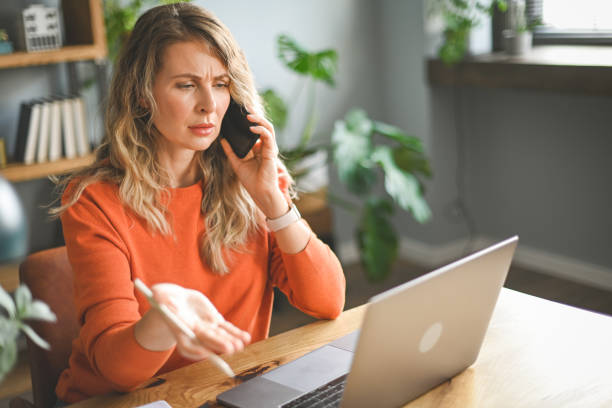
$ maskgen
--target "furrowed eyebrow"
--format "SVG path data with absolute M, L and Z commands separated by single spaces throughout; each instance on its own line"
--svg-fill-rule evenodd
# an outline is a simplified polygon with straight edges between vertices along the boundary
M 170 78 L 184 78 L 201 79 L 201 76 L 197 75 L 193 73 L 182 73 L 173 76 Z M 217 80 L 229 80 L 229 75 L 225 74 L 221 74 L 216 76 L 212 79 Z

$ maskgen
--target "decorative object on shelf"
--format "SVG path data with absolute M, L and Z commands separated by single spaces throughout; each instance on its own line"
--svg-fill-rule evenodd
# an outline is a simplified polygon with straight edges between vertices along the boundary
M 348 200 L 332 193 L 327 188 L 327 200 L 349 211 L 357 218 L 356 238 L 360 249 L 360 256 L 367 278 L 372 281 L 381 281 L 387 277 L 398 254 L 398 238 L 391 219 L 396 205 L 405 211 L 409 211 L 418 222 L 426 222 L 432 215 L 423 195 L 422 177 L 431 177 L 430 167 L 419 138 L 406 134 L 399 128 L 370 119 L 362 109 L 351 109 L 344 118 L 336 121 L 334 129 L 324 136 L 314 134 L 316 126 L 316 86 L 318 81 L 334 87 L 337 68 L 337 53 L 333 48 L 316 52 L 308 52 L 287 35 L 280 35 L 277 42 L 279 60 L 288 68 L 305 79 L 309 87 L 305 125 L 298 145 L 292 148 L 283 144 L 282 137 L 278 137 L 282 156 L 299 186 L 301 177 L 326 165 L 326 161 L 334 160 L 340 181 L 353 196 Z M 268 116 L 281 136 L 289 114 L 286 103 L 273 89 L 262 92 Z M 304 166 L 304 161 L 320 153 L 328 158 Z M 375 188 L 379 172 L 383 174 L 385 193 Z M 290 103 L 296 103 L 297 96 Z
M 15 301 L 0 285 L 0 308 L 4 309 L 4 313 L 0 313 L 0 383 L 13 367 L 17 359 L 17 339 L 19 331 L 23 331 L 30 339 L 40 347 L 48 349 L 50 345 L 40 337 L 36 333 L 25 321 L 30 319 L 34 319 L 52 322 L 56 321 L 56 316 L 44 302 L 37 300 L 33 300 L 29 289 L 24 285 L 20 285 L 15 292 Z M 18 261 L 27 253 L 27 223 L 24 212 L 16 192 L 10 184 L 0 176 L 0 232 L 0 264 Z
M 468 47 L 470 36 L 474 29 L 482 24 L 484 18 L 490 16 L 496 7 L 500 11 L 505 12 L 507 8 L 507 3 L 503 0 L 428 0 L 428 13 L 434 15 L 439 15 L 443 20 L 443 41 L 438 51 L 438 55 L 441 60 L 448 65 L 454 64 L 462 60 L 468 52 Z
M 9 54 L 13 52 L 13 47 L 12 42 L 9 41 L 9 38 L 7 33 L 5 29 L 0 29 L 0 55 L 5 54 Z
M 533 29 L 541 23 L 537 20 L 531 21 L 527 20 L 525 0 L 509 0 L 505 23 L 506 29 L 502 32 L 503 38 L 504 50 L 511 55 L 524 55 L 532 49 Z
M 59 16 L 59 12 L 57 8 L 38 4 L 34 4 L 23 10 L 21 24 L 22 45 L 25 50 L 29 52 L 57 49 L 62 47 L 62 40 Z
M 87 121 L 85 105 L 81 96 L 41 99 L 25 102 L 21 104 L 16 142 L 16 150 L 12 161 L 28 164 L 57 160 L 63 157 L 72 158 L 85 155 L 90 152 L 89 138 L 86 125 Z

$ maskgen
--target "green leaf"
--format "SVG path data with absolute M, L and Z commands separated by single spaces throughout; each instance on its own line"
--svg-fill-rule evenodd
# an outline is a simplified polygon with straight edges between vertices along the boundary
M 272 89 L 266 89 L 261 95 L 263 100 L 267 117 L 278 130 L 284 129 L 286 125 L 288 116 L 288 107 L 282 98 Z
M 26 312 L 32 302 L 32 296 L 30 291 L 26 285 L 22 284 L 15 290 L 15 302 L 17 309 L 17 314 L 21 319 L 23 316 Z
M 432 173 L 429 162 L 425 155 L 414 151 L 403 146 L 394 148 L 392 152 L 393 159 L 395 163 L 402 171 L 410 173 L 419 173 L 427 177 L 431 177 Z
M 314 53 L 309 53 L 304 49 L 293 39 L 287 35 L 280 35 L 277 40 L 278 52 L 279 59 L 290 69 L 299 74 L 306 76 L 310 76 L 315 79 L 320 80 L 331 86 L 335 85 L 334 75 L 337 71 L 337 54 L 335 50 L 329 49 Z
M 360 250 L 361 260 L 366 272 L 366 276 L 370 281 L 377 282 L 384 280 L 389 274 L 391 270 L 391 266 L 397 257 L 398 251 L 398 239 L 395 231 L 389 219 L 393 212 L 393 208 L 392 203 L 386 200 L 376 199 L 371 199 L 366 202 L 360 223 L 357 230 L 357 239 Z
M 337 63 L 338 59 L 336 50 L 328 49 L 314 54 L 311 58 L 311 76 L 326 83 L 331 86 L 335 86 L 335 81 L 334 77 L 337 71 Z
M 15 342 L 19 332 L 18 325 L 18 321 L 12 319 L 8 319 L 0 314 L 0 347 L 2 347 L 9 342 Z
M 29 325 L 21 323 L 21 330 L 37 345 L 42 348 L 46 350 L 50 350 L 50 345 L 35 332 Z
M 30 319 L 46 321 L 51 322 L 57 322 L 57 317 L 51 310 L 47 304 L 39 300 L 34 300 L 29 306 L 26 310 L 22 317 L 24 319 Z
M 407 211 L 411 211 L 415 219 L 421 223 L 427 221 L 431 216 L 431 212 L 428 205 L 422 195 L 419 181 L 412 174 L 402 171 L 396 164 L 393 158 L 392 149 L 387 146 L 377 146 L 372 156 L 373 160 L 380 164 L 385 174 L 385 189 L 389 194 L 401 208 Z
M 365 137 L 366 136 L 369 138 L 372 132 L 374 125 L 372 121 L 368 118 L 366 112 L 361 109 L 351 109 L 345 117 L 346 126 L 351 132 L 359 134 Z
M 335 123 L 334 130 L 332 134 L 332 142 L 334 146 L 333 155 L 334 162 L 337 167 L 340 180 L 347 186 L 348 190 L 355 194 L 360 195 L 367 193 L 370 190 L 376 179 L 376 175 L 369 159 L 371 148 L 371 139 L 369 133 L 362 133 L 363 127 L 358 126 L 350 130 L 349 125 L 351 118 L 347 114 L 347 122 L 340 120 Z
M 0 306 L 1 306 L 6 310 L 8 314 L 11 318 L 15 317 L 16 311 L 15 305 L 13 300 L 11 296 L 7 293 L 1 285 L 0 286 Z
M 2 382 L 7 373 L 11 371 L 15 364 L 17 359 L 17 348 L 16 341 L 13 340 L 2 345 L 0 345 L 0 383 Z
M 416 152 L 423 152 L 423 148 L 421 140 L 417 137 L 405 134 L 400 128 L 390 125 L 381 122 L 373 121 L 373 131 L 398 142 L 403 146 Z

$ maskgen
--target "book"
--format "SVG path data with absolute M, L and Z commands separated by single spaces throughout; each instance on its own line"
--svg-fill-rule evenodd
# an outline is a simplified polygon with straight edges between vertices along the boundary
M 49 138 L 49 148 L 48 157 L 49 161 L 54 161 L 59 160 L 62 156 L 61 123 L 61 100 L 55 99 L 50 102 Z
M 90 153 L 89 138 L 86 125 L 86 116 L 84 103 L 82 98 L 77 96 L 72 99 L 73 105 L 73 110 L 75 129 L 75 135 L 77 150 L 78 155 L 81 156 Z
M 14 153 L 12 156 L 13 161 L 18 162 L 23 162 L 25 153 L 28 135 L 28 130 L 30 123 L 32 112 L 33 102 L 21 102 L 20 108 L 17 131 L 16 139 L 16 145 Z
M 62 120 L 61 118 L 62 125 L 62 129 L 64 150 L 64 154 L 66 158 L 72 158 L 76 157 L 76 144 L 74 126 L 73 105 L 70 98 L 66 98 L 61 101 Z
M 42 104 L 39 100 L 33 103 L 31 109 L 30 119 L 27 131 L 26 143 L 23 158 L 23 162 L 26 164 L 30 164 L 34 163 L 36 156 L 36 149 L 38 142 L 38 138 L 40 118 L 42 109 Z
M 39 163 L 46 162 L 48 158 L 49 149 L 50 127 L 50 123 L 51 103 L 49 100 L 45 100 L 42 104 L 41 110 L 41 114 L 39 126 L 38 139 L 38 144 L 36 154 L 36 161 Z

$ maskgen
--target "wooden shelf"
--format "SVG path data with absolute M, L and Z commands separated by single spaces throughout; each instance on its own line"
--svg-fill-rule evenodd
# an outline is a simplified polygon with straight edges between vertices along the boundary
M 50 64 L 86 60 L 98 60 L 107 57 L 107 49 L 104 24 L 103 9 L 101 0 L 62 0 L 61 4 L 65 25 L 65 46 L 56 50 L 29 52 L 17 52 L 0 56 L 0 69 Z
M 49 175 L 57 175 L 67 173 L 93 163 L 95 157 L 93 153 L 73 159 L 63 159 L 51 162 L 39 163 L 30 165 L 20 164 L 9 164 L 6 168 L 0 169 L 0 173 L 3 177 L 12 182 L 21 182 L 45 177 Z
M 531 52 L 523 56 L 512 56 L 502 53 L 497 53 L 475 56 L 450 67 L 435 58 L 427 61 L 428 82 L 435 85 L 462 85 L 493 88 L 515 88 L 571 92 L 598 95 L 612 95 L 612 47 L 600 46 L 535 46 Z
M 0 56 L 0 69 L 59 63 L 66 62 L 71 62 L 85 60 L 94 60 L 106 58 L 106 50 L 102 47 L 94 45 L 73 45 L 71 46 L 66 46 L 57 50 L 30 52 L 17 52 Z

